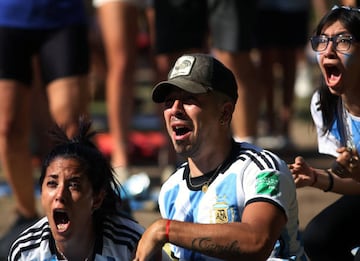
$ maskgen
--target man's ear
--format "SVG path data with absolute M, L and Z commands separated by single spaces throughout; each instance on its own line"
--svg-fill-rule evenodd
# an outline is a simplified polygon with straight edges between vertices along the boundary
M 228 102 L 223 105 L 223 109 L 221 114 L 220 121 L 221 122 L 227 123 L 227 122 L 231 121 L 232 115 L 234 108 L 233 104 L 229 102 Z
M 93 205 L 92 207 L 93 211 L 99 208 L 100 208 L 101 205 L 105 197 L 106 192 L 103 190 L 101 190 L 98 194 L 94 195 L 93 200 Z

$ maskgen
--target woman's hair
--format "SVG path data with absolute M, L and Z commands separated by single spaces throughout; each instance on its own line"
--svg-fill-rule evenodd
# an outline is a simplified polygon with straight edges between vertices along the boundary
M 342 6 L 343 7 L 334 6 L 321 20 L 315 30 L 313 35 L 321 35 L 325 27 L 326 27 L 338 21 L 347 29 L 352 36 L 355 42 L 360 42 L 360 10 L 355 8 L 348 7 Z M 331 93 L 325 83 L 323 77 L 319 88 L 320 100 L 319 108 L 322 112 L 324 129 L 324 134 L 329 131 L 338 114 L 339 114 L 337 110 L 340 97 Z
M 41 174 L 39 180 L 40 188 L 41 188 L 46 174 L 46 170 L 53 161 L 58 158 L 73 159 L 79 163 L 80 167 L 80 171 L 86 175 L 91 184 L 93 192 L 96 195 L 103 191 L 106 193 L 102 204 L 98 209 L 94 211 L 93 215 L 96 224 L 102 223 L 101 222 L 106 215 L 116 214 L 121 204 L 120 184 L 113 175 L 113 170 L 109 161 L 94 144 L 92 139 L 96 132 L 90 130 L 92 123 L 83 116 L 79 118 L 79 126 L 77 134 L 73 138 L 68 138 L 65 132 L 65 129 L 57 125 L 48 132 L 54 143 L 54 146 L 44 159 L 41 168 Z

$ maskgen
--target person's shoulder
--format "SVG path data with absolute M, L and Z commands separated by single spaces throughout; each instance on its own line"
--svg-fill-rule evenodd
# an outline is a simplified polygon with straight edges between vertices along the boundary
M 285 164 L 281 158 L 278 155 L 271 151 L 263 148 L 251 143 L 243 142 L 239 142 L 241 143 L 235 142 L 235 150 L 233 150 L 234 156 L 236 156 L 236 161 L 247 162 L 249 166 L 255 166 L 261 170 L 270 168 L 279 169 L 281 165 Z
M 16 260 L 16 257 L 22 255 L 23 252 L 29 252 L 44 251 L 40 249 L 44 241 L 48 242 L 51 237 L 51 232 L 47 217 L 43 217 L 39 221 L 22 232 L 14 242 L 11 247 L 9 251 L 9 260 Z
M 318 90 L 314 91 L 314 92 L 311 97 L 310 104 L 310 106 L 319 106 L 320 99 L 320 95 L 319 90 Z
M 320 104 L 320 94 L 318 90 L 316 91 L 315 91 L 311 98 L 310 106 L 310 110 L 312 118 L 316 126 L 317 126 L 320 128 L 322 128 L 323 120 L 322 112 Z
M 119 212 L 117 215 L 108 216 L 105 220 L 103 225 L 104 235 L 110 235 L 118 237 L 118 236 L 123 237 L 128 237 L 126 236 L 137 238 L 139 239 L 144 231 L 144 227 L 126 213 Z
M 269 154 L 273 155 L 276 157 L 278 156 L 269 150 L 263 148 L 255 144 L 246 142 L 235 142 L 234 148 L 233 149 L 232 154 L 238 158 L 236 159 L 243 158 L 248 158 L 253 160 L 258 157 L 262 158 L 265 155 L 269 155 Z
M 26 229 L 21 233 L 19 235 L 17 239 L 14 243 L 14 244 L 18 242 L 23 243 L 29 242 L 29 241 L 38 239 L 45 235 L 51 234 L 51 232 L 47 217 L 43 217 L 38 221 L 34 224 Z
M 116 260 L 128 260 L 129 255 L 134 252 L 139 241 L 145 229 L 136 221 L 127 214 L 119 214 L 117 215 L 108 216 L 103 223 L 103 229 L 102 234 L 103 238 L 102 255 L 107 256 L 113 256 L 117 258 Z
M 177 183 L 184 178 L 184 173 L 185 171 L 188 167 L 188 162 L 184 162 L 178 166 L 177 167 L 175 170 L 168 178 L 163 184 L 163 186 L 166 185 L 170 185 L 171 187 L 171 184 Z
M 246 151 L 261 151 L 262 149 L 262 148 L 253 143 L 247 142 L 240 142 L 234 141 L 233 146 L 232 153 L 246 153 Z

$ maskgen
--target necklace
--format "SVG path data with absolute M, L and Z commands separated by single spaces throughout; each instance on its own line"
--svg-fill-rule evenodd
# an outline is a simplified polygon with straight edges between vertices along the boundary
M 351 121 L 350 115 L 345 107 L 344 102 L 343 104 L 342 99 L 340 99 L 341 104 L 342 116 L 340 120 L 342 121 L 343 128 L 344 134 L 343 134 L 345 141 L 345 145 L 350 149 L 355 149 L 355 146 L 352 133 L 351 132 L 349 124 L 349 121 Z
M 86 258 L 85 257 L 84 261 L 88 261 L 91 260 L 91 255 L 93 254 L 93 250 L 95 243 L 95 239 L 94 239 L 91 244 L 91 246 Z M 56 244 L 55 244 L 57 252 L 60 254 L 61 258 L 62 259 L 58 259 L 61 260 L 68 261 L 68 259 L 64 254 L 58 247 Z
M 202 192 L 205 193 L 207 192 L 208 188 L 212 182 L 218 175 L 219 174 L 222 167 L 225 161 L 217 167 L 213 172 L 213 173 L 207 180 L 200 184 L 194 185 L 191 180 L 192 179 L 189 171 L 188 177 L 188 181 L 191 186 L 192 187 L 197 188 L 201 187 Z
M 346 146 L 351 153 L 351 157 L 349 161 L 349 166 L 351 169 L 357 166 L 359 159 L 358 155 L 357 154 L 357 148 L 355 144 L 355 138 L 354 134 L 350 128 L 353 126 L 356 130 L 359 135 L 359 131 L 356 123 L 352 118 L 350 114 L 345 107 L 342 101 L 343 100 L 340 100 L 342 104 L 342 110 L 343 120 L 342 118 L 344 129 L 345 135 Z M 356 155 L 353 155 L 355 151 Z

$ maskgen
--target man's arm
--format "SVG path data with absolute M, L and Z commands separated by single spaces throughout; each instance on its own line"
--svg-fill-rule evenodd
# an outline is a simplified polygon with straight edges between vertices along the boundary
M 138 246 L 135 260 L 140 261 L 148 260 L 154 252 L 159 250 L 166 242 L 210 256 L 228 260 L 249 260 L 253 261 L 260 260 L 266 260 L 273 249 L 274 245 L 287 221 L 285 214 L 281 209 L 272 204 L 265 202 L 255 202 L 246 206 L 243 213 L 242 222 L 238 222 L 223 224 L 197 224 L 172 220 L 169 225 L 166 219 L 160 219 L 154 222 L 145 232 L 140 241 Z

